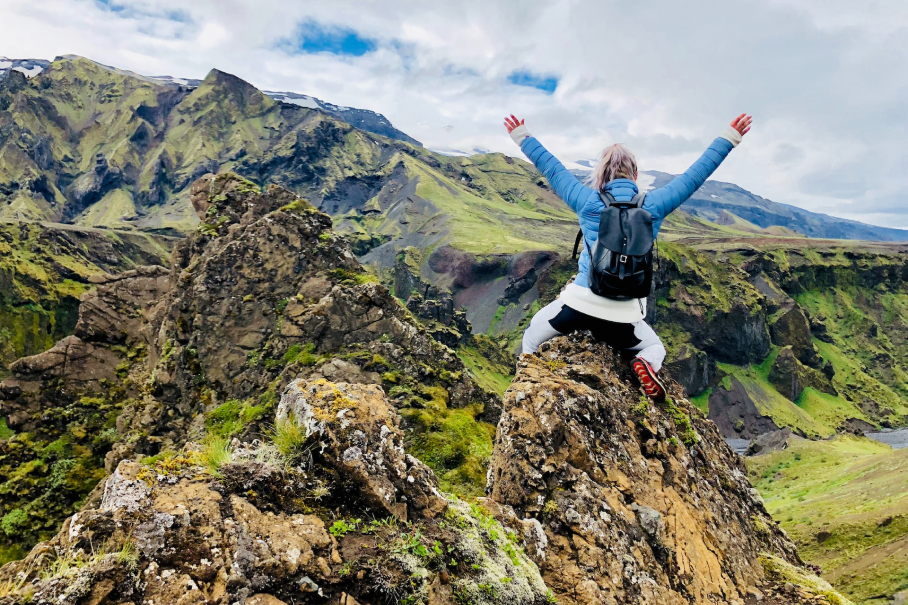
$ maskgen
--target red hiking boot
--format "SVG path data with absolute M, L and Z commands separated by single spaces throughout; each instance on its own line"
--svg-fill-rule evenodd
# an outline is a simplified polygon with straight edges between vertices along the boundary
M 665 401 L 666 391 L 664 384 L 660 381 L 655 372 L 647 361 L 637 356 L 632 363 L 632 369 L 637 374 L 638 378 L 646 393 L 654 402 L 661 403 Z

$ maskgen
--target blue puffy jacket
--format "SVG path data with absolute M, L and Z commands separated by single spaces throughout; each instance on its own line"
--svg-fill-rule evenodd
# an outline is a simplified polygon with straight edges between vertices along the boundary
M 521 141 L 521 149 L 547 179 L 557 195 L 577 213 L 586 244 L 579 260 L 579 272 L 574 283 L 583 287 L 589 288 L 588 274 L 590 261 L 587 247 L 591 248 L 598 238 L 599 218 L 604 204 L 595 190 L 583 185 L 534 137 L 530 136 Z M 690 168 L 663 187 L 647 192 L 643 208 L 652 214 L 654 237 L 656 237 L 666 216 L 676 209 L 696 191 L 718 167 L 733 148 L 733 144 L 725 138 L 721 137 L 715 139 L 703 154 Z M 606 184 L 606 189 L 619 201 L 629 201 L 639 192 L 636 183 L 628 179 L 616 179 Z

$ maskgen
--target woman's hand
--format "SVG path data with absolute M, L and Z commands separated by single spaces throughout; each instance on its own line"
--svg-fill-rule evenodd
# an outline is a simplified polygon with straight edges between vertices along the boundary
M 518 120 L 513 114 L 509 117 L 505 118 L 504 124 L 509 134 L 515 129 L 525 124 L 525 120 Z
M 745 115 L 747 113 L 742 113 L 731 122 L 730 126 L 738 132 L 742 136 L 746 134 L 750 129 L 752 122 L 752 116 Z

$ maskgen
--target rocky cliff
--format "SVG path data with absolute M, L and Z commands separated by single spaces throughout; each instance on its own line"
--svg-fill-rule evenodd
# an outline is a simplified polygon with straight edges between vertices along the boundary
M 665 405 L 654 406 L 642 395 L 625 363 L 614 351 L 578 334 L 545 343 L 537 356 L 522 356 L 514 382 L 504 398 L 504 413 L 498 427 L 489 476 L 490 499 L 512 508 L 530 540 L 530 552 L 560 603 L 740 603 L 757 596 L 766 578 L 760 554 L 771 554 L 793 563 L 799 563 L 795 547 L 767 514 L 760 497 L 749 483 L 742 460 L 726 445 L 715 425 L 708 421 L 685 399 L 683 390 L 672 382 Z
M 429 447 L 450 417 L 476 425 L 476 416 L 497 421 L 498 398 L 474 385 L 457 356 L 430 336 L 399 302 L 362 270 L 345 241 L 330 231 L 331 219 L 288 191 L 274 187 L 265 193 L 237 176 L 204 177 L 193 187 L 193 202 L 203 220 L 198 231 L 175 249 L 172 269 L 148 267 L 96 279 L 97 289 L 84 295 L 75 332 L 44 353 L 12 363 L 12 376 L 0 384 L 0 409 L 13 434 L 0 442 L 0 501 L 7 549 L 27 546 L 44 537 L 81 504 L 105 473 L 113 471 L 120 460 L 152 456 L 180 448 L 186 440 L 211 431 L 225 438 L 240 434 L 259 434 L 269 422 L 280 390 L 291 378 L 306 376 L 355 383 L 381 383 L 409 420 L 410 435 Z M 464 464 L 474 465 L 475 455 L 460 447 L 436 457 L 437 469 L 457 472 Z

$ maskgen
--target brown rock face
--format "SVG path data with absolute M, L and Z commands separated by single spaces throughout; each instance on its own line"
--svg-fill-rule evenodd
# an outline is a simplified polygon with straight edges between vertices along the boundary
M 768 515 L 758 494 L 747 481 L 743 464 L 722 439 L 714 425 L 685 400 L 677 384 L 670 384 L 670 403 L 655 407 L 642 397 L 624 364 L 611 349 L 578 336 L 557 338 L 541 348 L 539 356 L 522 356 L 514 382 L 506 393 L 489 474 L 489 497 L 500 505 L 513 507 L 516 517 L 535 521 L 538 535 L 530 551 L 560 603 L 743 603 L 749 590 L 764 581 L 759 555 L 765 550 L 797 563 L 796 549 Z
M 704 391 L 712 383 L 716 373 L 716 366 L 715 361 L 710 359 L 705 353 L 688 344 L 683 344 L 672 359 L 664 365 L 666 369 L 685 389 L 689 395 L 695 395 Z

